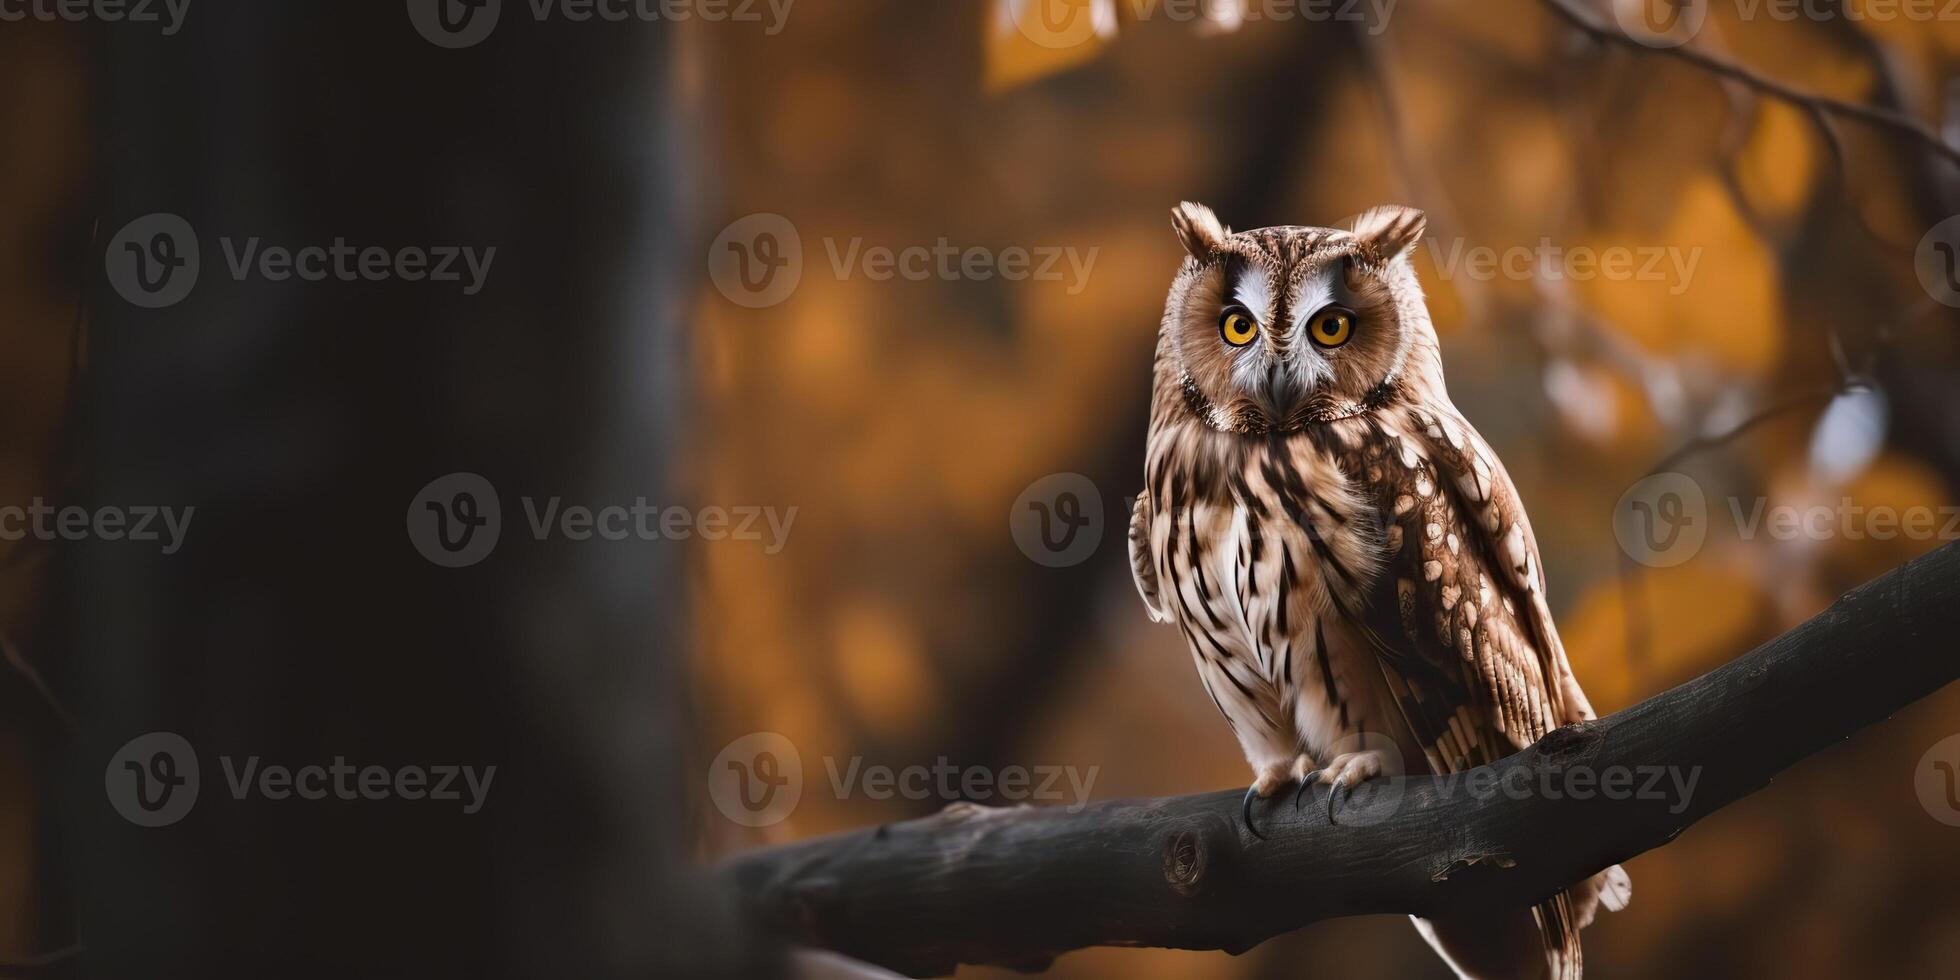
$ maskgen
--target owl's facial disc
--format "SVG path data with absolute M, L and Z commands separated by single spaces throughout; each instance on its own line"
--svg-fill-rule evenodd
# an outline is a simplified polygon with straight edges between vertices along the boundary
M 1188 256 L 1174 281 L 1162 332 L 1173 377 L 1191 414 L 1218 431 L 1262 435 L 1353 417 L 1376 409 L 1408 384 L 1441 386 L 1435 339 L 1409 255 L 1425 227 L 1421 212 L 1385 206 L 1363 213 L 1347 229 L 1286 225 L 1232 234 L 1209 209 L 1185 202 L 1173 211 L 1173 227 Z
M 1342 302 L 1344 290 L 1338 260 L 1312 268 L 1279 270 L 1255 266 L 1242 267 L 1229 285 L 1229 301 L 1221 315 L 1221 339 L 1226 354 L 1232 358 L 1232 382 L 1238 394 L 1274 422 L 1295 417 L 1334 377 L 1332 356 L 1353 335 L 1354 315 Z M 1247 323 L 1257 323 L 1259 337 L 1250 337 Z
M 1427 331 L 1427 318 L 1420 315 L 1420 294 L 1402 244 L 1389 251 L 1382 234 L 1363 235 L 1339 229 L 1293 226 L 1212 235 L 1209 225 L 1181 211 L 1174 220 L 1190 256 L 1174 284 L 1164 323 L 1184 399 L 1194 415 L 1216 430 L 1248 434 L 1287 432 L 1372 411 L 1400 383 L 1406 353 Z M 1397 219 L 1396 211 L 1379 220 Z

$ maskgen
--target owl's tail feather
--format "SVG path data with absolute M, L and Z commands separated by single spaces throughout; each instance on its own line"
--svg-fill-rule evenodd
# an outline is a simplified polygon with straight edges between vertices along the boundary
M 1432 921 L 1414 919 L 1417 929 L 1458 975 L 1466 980 L 1581 980 L 1584 966 L 1579 930 L 1591 922 L 1600 905 L 1617 912 L 1628 904 L 1631 892 L 1630 879 L 1620 867 L 1614 866 L 1528 910 L 1471 910 Z
M 1570 892 L 1562 892 L 1552 898 L 1534 907 L 1532 912 L 1542 939 L 1547 968 L 1546 975 L 1549 980 L 1581 980 L 1583 972 L 1583 955 L 1580 938 L 1580 928 Z
M 1581 980 L 1582 956 L 1576 928 L 1566 928 L 1560 909 L 1570 910 L 1564 893 L 1531 909 L 1472 909 L 1432 920 L 1412 919 L 1421 934 L 1462 980 Z

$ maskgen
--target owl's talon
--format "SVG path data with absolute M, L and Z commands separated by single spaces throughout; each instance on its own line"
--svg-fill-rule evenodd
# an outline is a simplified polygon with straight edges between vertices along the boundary
M 1296 813 L 1301 812 L 1302 808 L 1302 801 L 1306 796 L 1321 774 L 1322 770 L 1315 770 L 1303 776 L 1294 801 Z
M 1326 809 L 1329 825 L 1335 825 L 1335 812 L 1338 799 L 1347 789 L 1345 783 L 1337 778 L 1331 784 Z
M 1266 840 L 1265 836 L 1259 832 L 1253 824 L 1252 815 L 1252 809 L 1253 801 L 1258 798 L 1256 785 L 1248 788 L 1242 803 L 1242 815 L 1246 829 L 1256 838 L 1262 841 Z

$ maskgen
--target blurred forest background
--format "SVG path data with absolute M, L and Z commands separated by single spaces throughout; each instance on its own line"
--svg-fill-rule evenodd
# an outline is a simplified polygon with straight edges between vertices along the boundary
M 1840 592 L 1937 545 L 1937 541 L 1743 538 L 1725 501 L 1942 507 L 1960 501 L 1960 339 L 1954 311 L 1928 297 L 1914 266 L 1921 237 L 1960 207 L 1960 168 L 1897 132 L 1792 105 L 1658 49 L 1589 38 L 1545 0 L 1402 0 L 1382 19 L 1272 21 L 1237 0 L 1208 0 L 1201 18 L 1150 17 L 1144 0 L 1080 0 L 1093 32 L 1041 37 L 1018 0 L 802 2 L 775 35 L 744 23 L 684 23 L 675 50 L 701 265 L 689 303 L 697 405 L 680 471 L 698 501 L 800 508 L 780 554 L 737 542 L 695 545 L 692 586 L 699 770 L 729 741 L 755 731 L 784 733 L 804 760 L 805 792 L 786 822 L 749 830 L 695 801 L 701 857 L 931 812 L 944 801 L 835 799 L 821 763 L 1096 766 L 1094 799 L 1177 794 L 1245 785 L 1245 762 L 1195 679 L 1177 633 L 1148 624 L 1129 580 L 1122 499 L 1140 488 L 1153 338 L 1179 252 L 1166 213 L 1180 198 L 1207 202 L 1233 227 L 1333 223 L 1378 202 L 1410 203 L 1432 216 L 1418 266 L 1441 334 L 1453 398 L 1502 455 L 1532 511 L 1566 645 L 1598 710 L 1610 713 L 1707 670 L 1816 613 Z M 1946 690 L 1631 863 L 1636 900 L 1586 933 L 1589 976 L 1947 976 L 1960 956 L 1960 831 L 1933 821 L 1914 797 L 1912 768 L 1933 743 L 1960 730 L 1960 690 Z M 0 26 L 0 82 L 37 97 L 0 99 L 0 504 L 60 495 L 59 445 L 74 352 L 77 276 L 92 274 L 82 37 L 67 27 Z M 1744 16 L 1720 1 L 1691 45 L 1818 95 L 1891 109 L 1960 140 L 1960 22 Z M 1324 922 L 1238 957 L 1153 950 L 1089 950 L 1062 957 L 1060 977 L 1446 976 L 1404 919 Z M 36 950 L 51 933 L 29 760 L 60 726 L 18 675 L 0 680 L 0 956 Z M 1084 289 L 1059 281 L 838 277 L 826 249 L 863 245 L 1097 249 Z M 1668 569 L 1629 564 L 1615 542 L 1610 515 L 1624 490 L 1698 438 L 1706 448 L 1673 464 L 1707 490 L 1715 528 L 1696 559 Z M 1061 471 L 1087 475 L 1105 503 L 1101 545 L 1085 563 L 1049 569 L 1026 558 L 1009 533 L 1009 509 L 1029 483 Z M 757 212 L 784 215 L 803 242 L 802 281 L 783 302 L 755 310 L 731 301 L 712 283 L 704 256 L 723 226 Z M 1625 247 L 1699 258 L 1688 277 L 1473 276 L 1458 258 L 1477 248 L 1543 255 L 1545 241 L 1565 250 Z M 0 619 L 10 654 L 32 659 L 43 584 L 32 544 L 0 557 Z M 1571 1 L 1611 26 L 1608 3 Z

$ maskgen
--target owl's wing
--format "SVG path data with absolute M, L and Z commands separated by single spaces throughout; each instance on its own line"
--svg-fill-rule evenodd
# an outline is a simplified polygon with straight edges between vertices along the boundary
M 1388 559 L 1363 616 L 1377 637 L 1392 688 L 1434 771 L 1447 772 L 1485 763 L 1528 746 L 1554 728 L 1593 716 L 1573 677 L 1547 603 L 1537 546 L 1517 490 L 1488 444 L 1460 417 L 1424 410 L 1409 410 L 1382 425 L 1384 457 L 1364 464 L 1385 510 Z
M 1462 418 L 1426 409 L 1405 409 L 1377 422 L 1381 456 L 1357 461 L 1384 509 L 1386 560 L 1361 617 L 1381 654 L 1384 676 L 1432 772 L 1449 773 L 1480 766 L 1528 746 L 1558 726 L 1592 716 L 1572 675 L 1545 600 L 1543 574 L 1535 540 L 1517 491 L 1493 451 Z M 1579 914 L 1565 892 L 1535 909 L 1549 957 L 1558 974 L 1577 969 Z
M 1149 494 L 1146 490 L 1135 498 L 1131 518 L 1128 540 L 1133 576 L 1150 618 L 1155 623 L 1169 622 L 1171 618 L 1160 597 L 1150 539 L 1152 518 Z

